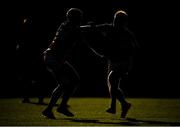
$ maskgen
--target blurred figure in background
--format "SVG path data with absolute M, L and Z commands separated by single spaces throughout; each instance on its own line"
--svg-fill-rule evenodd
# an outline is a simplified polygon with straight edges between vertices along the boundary
M 44 104 L 45 91 L 44 86 L 45 85 L 48 74 L 45 68 L 45 65 L 42 58 L 43 48 L 41 41 L 44 43 L 46 42 L 41 38 L 41 30 L 37 24 L 34 17 L 30 16 L 26 16 L 22 18 L 21 26 L 19 28 L 19 36 L 17 42 L 16 48 L 17 62 L 17 68 L 18 78 L 19 82 L 23 88 L 22 91 L 23 98 L 22 102 L 25 103 L 30 103 L 30 97 L 34 94 L 36 93 L 38 97 L 38 104 Z

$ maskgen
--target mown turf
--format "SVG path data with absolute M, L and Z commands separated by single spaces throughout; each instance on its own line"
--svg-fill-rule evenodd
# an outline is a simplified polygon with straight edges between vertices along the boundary
M 38 125 L 45 126 L 83 126 L 121 126 L 126 125 L 124 126 L 134 125 L 151 126 L 158 125 L 167 126 L 165 125 L 172 126 L 180 126 L 180 99 L 161 99 L 139 98 L 128 98 L 128 101 L 132 103 L 132 108 L 130 109 L 126 119 L 120 119 L 120 113 L 121 109 L 119 103 L 117 103 L 117 113 L 114 115 L 106 113 L 105 110 L 109 107 L 110 99 L 108 98 L 71 98 L 69 105 L 71 106 L 70 109 L 75 115 L 75 117 L 67 117 L 63 115 L 56 112 L 56 106 L 54 109 L 54 113 L 57 119 L 53 120 L 47 119 L 40 114 L 47 105 L 36 105 L 37 99 L 35 98 L 31 98 L 31 103 L 21 103 L 21 98 L 13 98 L 11 99 L 0 99 L 0 126 L 21 126 L 19 125 L 28 126 L 40 126 Z M 45 99 L 46 104 L 49 102 L 49 98 Z M 59 100 L 57 104 L 61 103 Z

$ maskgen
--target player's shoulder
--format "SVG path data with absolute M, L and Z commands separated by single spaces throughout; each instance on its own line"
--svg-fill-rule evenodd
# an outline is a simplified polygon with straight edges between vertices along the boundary
M 67 23 L 65 22 L 63 22 L 59 25 L 58 30 L 59 32 L 60 30 L 65 28 L 66 26 L 67 28 Z
M 134 34 L 132 30 L 127 27 L 124 27 L 124 30 L 131 35 L 133 35 Z
M 67 29 L 68 25 L 66 22 L 62 22 L 59 26 L 56 32 L 56 35 L 60 35 L 58 34 L 60 33 L 66 29 Z

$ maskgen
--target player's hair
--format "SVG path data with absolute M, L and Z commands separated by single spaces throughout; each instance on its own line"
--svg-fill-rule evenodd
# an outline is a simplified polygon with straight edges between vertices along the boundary
M 127 15 L 126 11 L 122 10 L 117 11 L 114 15 L 113 24 L 122 23 L 126 23 L 128 18 L 128 13 Z
M 118 16 L 127 16 L 129 15 L 125 12 L 127 11 L 121 10 L 117 11 L 114 15 L 114 19 L 115 18 Z
M 80 19 L 82 17 L 83 13 L 81 9 L 77 8 L 71 8 L 67 11 L 66 16 L 69 21 L 73 21 L 77 19 Z

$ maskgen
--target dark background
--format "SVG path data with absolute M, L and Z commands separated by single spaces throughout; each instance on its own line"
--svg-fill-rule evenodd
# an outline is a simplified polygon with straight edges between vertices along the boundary
M 0 97 L 13 97 L 21 95 L 21 87 L 18 83 L 16 78 L 17 76 L 15 50 L 17 38 L 17 31 L 19 23 L 23 16 L 33 16 L 37 23 L 36 26 L 40 31 L 39 36 L 43 40 L 37 45 L 48 44 L 53 37 L 56 30 L 60 23 L 65 20 L 65 14 L 68 9 L 72 7 L 78 7 L 84 11 L 85 18 L 84 22 L 85 24 L 89 21 L 93 21 L 98 24 L 112 21 L 113 15 L 117 10 L 122 8 L 126 10 L 129 15 L 130 20 L 129 22 L 129 26 L 136 36 L 141 48 L 138 52 L 138 55 L 136 59 L 134 69 L 129 78 L 128 83 L 122 87 L 128 97 L 180 97 L 178 86 L 179 84 L 179 30 L 179 23 L 178 4 L 173 1 L 166 1 L 158 2 L 154 0 L 140 1 L 127 1 L 123 0 L 105 1 L 90 0 L 78 1 L 69 0 L 65 1 L 43 1 L 35 2 L 31 1 L 17 2 L 18 1 L 3 3 L 4 9 L 2 9 L 1 22 L 1 69 Z M 82 81 L 81 86 L 77 89 L 76 96 L 108 96 L 108 89 L 105 83 L 104 63 L 92 56 L 90 52 L 85 50 L 84 53 L 78 53 L 80 54 L 77 59 L 78 64 L 77 68 L 81 75 Z M 54 88 L 54 84 L 48 83 L 43 86 L 50 90 Z M 39 89 L 34 86 L 32 94 L 37 93 Z

